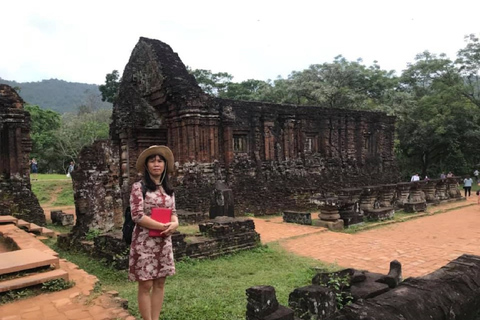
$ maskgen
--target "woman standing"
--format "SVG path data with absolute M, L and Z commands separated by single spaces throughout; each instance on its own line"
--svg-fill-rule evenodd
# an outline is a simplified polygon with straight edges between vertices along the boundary
M 33 175 L 32 181 L 38 181 L 38 164 L 35 158 L 32 158 L 31 163 L 31 171 Z
M 164 288 L 166 277 L 175 274 L 175 268 L 171 235 L 178 227 L 178 219 L 176 213 L 174 191 L 169 183 L 168 174 L 174 171 L 174 159 L 172 151 L 167 146 L 151 146 L 140 154 L 136 163 L 137 172 L 143 173 L 143 181 L 133 183 L 130 198 L 130 202 L 132 219 L 136 224 L 132 237 L 129 260 L 129 280 L 138 282 L 138 300 L 139 310 L 144 320 L 158 320 L 162 309 L 164 294 Z M 165 224 L 158 222 L 151 218 L 151 210 L 156 207 L 172 209 L 171 221 Z M 162 237 L 152 237 L 148 235 L 150 229 L 162 231 Z

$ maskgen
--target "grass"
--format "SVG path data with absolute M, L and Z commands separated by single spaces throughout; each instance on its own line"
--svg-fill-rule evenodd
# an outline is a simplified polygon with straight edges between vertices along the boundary
M 37 175 L 38 181 L 51 180 L 62 180 L 71 181 L 71 178 L 66 177 L 66 175 L 62 174 L 40 174 L 40 173 Z M 33 174 L 30 174 L 30 178 L 32 179 L 33 178 Z
M 282 250 L 279 246 L 274 244 L 269 247 L 263 246 L 253 250 L 245 251 L 211 260 L 193 260 L 189 259 L 176 263 L 177 275 L 167 278 L 164 307 L 162 314 L 162 319 L 167 320 L 187 319 L 206 320 L 228 320 L 245 319 L 246 305 L 245 289 L 257 285 L 271 285 L 275 287 L 278 301 L 284 305 L 288 305 L 288 296 L 295 288 L 311 284 L 311 280 L 315 273 L 314 268 L 318 268 L 326 271 L 334 271 L 334 266 L 322 264 L 318 261 L 293 255 Z M 117 290 L 121 297 L 128 299 L 130 312 L 135 316 L 139 317 L 137 302 L 137 283 L 127 282 L 127 271 L 116 271 L 83 254 L 69 251 L 64 251 L 53 245 L 53 249 L 58 252 L 60 256 L 76 264 L 87 272 L 96 275 L 102 283 L 103 290 Z
M 197 235 L 200 233 L 198 225 L 179 225 L 178 229 L 176 230 L 183 234 L 190 235 Z
M 41 205 L 49 204 L 53 206 L 69 206 L 74 205 L 73 191 L 71 179 L 66 177 L 65 175 L 53 174 L 38 174 L 38 181 L 32 181 L 31 184 L 32 188 L 32 192 L 36 195 Z M 55 196 L 57 200 L 53 201 L 54 200 L 53 196 Z

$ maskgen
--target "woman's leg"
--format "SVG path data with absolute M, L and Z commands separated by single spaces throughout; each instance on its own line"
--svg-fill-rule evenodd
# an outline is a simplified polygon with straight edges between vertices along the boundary
M 159 319 L 163 304 L 164 296 L 164 287 L 166 278 L 164 277 L 153 280 L 153 286 L 151 298 L 151 310 L 152 320 L 157 320 Z
M 153 280 L 149 280 L 147 281 L 139 281 L 138 284 L 138 305 L 139 311 L 141 315 L 144 320 L 152 320 L 151 315 L 151 296 L 150 292 L 153 284 Z

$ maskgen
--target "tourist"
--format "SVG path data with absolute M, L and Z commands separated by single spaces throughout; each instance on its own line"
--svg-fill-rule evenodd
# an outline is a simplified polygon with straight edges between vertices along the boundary
M 478 180 L 479 172 L 477 168 L 474 172 L 475 181 L 478 185 Z
M 33 176 L 32 180 L 34 181 L 38 181 L 38 164 L 35 158 L 32 158 L 31 162 L 30 160 L 31 171 Z
M 415 173 L 411 178 L 411 182 L 418 181 L 420 180 L 420 177 L 418 173 Z
M 129 271 L 128 276 L 129 280 L 138 282 L 138 301 L 139 311 L 144 320 L 155 320 L 159 319 L 163 303 L 166 277 L 175 274 L 175 268 L 171 235 L 178 227 L 178 218 L 176 214 L 174 191 L 170 184 L 168 174 L 174 172 L 174 157 L 172 151 L 167 146 L 150 146 L 139 155 L 136 164 L 137 173 L 143 174 L 143 180 L 133 184 L 130 196 L 130 202 L 132 219 L 136 224 L 133 232 L 129 258 Z M 151 218 L 151 212 L 153 207 L 170 208 L 172 212 L 170 222 L 163 224 Z M 150 230 L 161 230 L 162 236 L 153 237 L 148 234 Z M 142 190 L 146 190 L 145 196 Z
M 453 173 L 451 171 L 447 174 L 447 178 L 454 177 Z
M 466 176 L 468 177 L 464 179 L 464 186 L 463 186 L 465 194 L 465 197 L 467 197 L 467 192 L 469 197 L 470 195 L 471 197 L 471 189 L 473 182 L 472 178 L 470 176 Z
M 440 179 L 445 179 L 446 177 L 445 173 L 443 171 L 440 175 Z
M 71 177 L 71 173 L 73 172 L 74 168 L 74 163 L 75 162 L 71 161 L 68 167 L 67 172 L 67 177 Z

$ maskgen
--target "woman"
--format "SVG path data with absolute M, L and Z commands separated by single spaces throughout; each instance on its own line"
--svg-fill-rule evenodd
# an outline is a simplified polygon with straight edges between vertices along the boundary
M 138 281 L 138 300 L 139 310 L 144 320 L 158 320 L 162 309 L 164 294 L 164 288 L 166 277 L 175 274 L 175 268 L 171 235 L 178 227 L 178 219 L 176 213 L 174 192 L 169 182 L 168 173 L 174 172 L 174 159 L 172 151 L 167 146 L 151 146 L 140 154 L 136 163 L 137 172 L 143 173 L 143 181 L 133 183 L 130 198 L 130 202 L 132 219 L 136 224 L 132 237 L 129 260 L 129 280 Z M 155 207 L 172 208 L 171 222 L 164 224 L 156 221 L 150 217 L 151 211 Z M 148 235 L 150 229 L 162 231 L 162 237 L 152 237 Z M 145 196 L 142 190 L 142 182 L 146 191 Z

